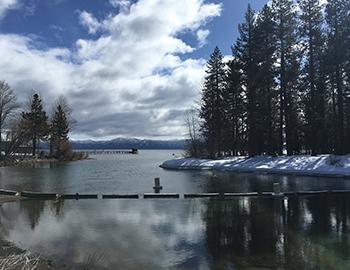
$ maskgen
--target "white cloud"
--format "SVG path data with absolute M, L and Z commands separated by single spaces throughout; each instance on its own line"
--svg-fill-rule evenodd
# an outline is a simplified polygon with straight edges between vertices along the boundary
M 0 18 L 2 18 L 5 14 L 7 10 L 11 9 L 16 7 L 18 3 L 17 2 L 19 1 L 15 0 L 0 0 Z
M 109 0 L 110 4 L 114 7 L 117 7 L 121 9 L 121 11 L 127 11 L 129 8 L 131 4 L 132 3 L 128 0 Z
M 99 29 L 101 26 L 97 19 L 90 13 L 86 11 L 82 11 L 79 15 L 80 21 L 81 24 L 87 28 L 89 33 L 91 34 L 95 34 Z
M 197 36 L 198 41 L 199 45 L 199 47 L 202 47 L 206 44 L 207 40 L 208 35 L 209 37 L 210 31 L 206 29 L 207 30 L 199 29 L 196 34 Z
M 17 35 L 0 35 L 0 50 L 2 54 L 0 61 L 0 73 L 18 92 L 22 100 L 32 88 L 40 92 L 46 101 L 51 101 L 60 94 L 65 94 L 73 105 L 74 116 L 78 123 L 74 131 L 74 138 L 109 138 L 117 136 L 160 137 L 178 137 L 185 133 L 183 126 L 183 113 L 199 96 L 206 61 L 202 59 L 181 59 L 179 55 L 196 50 L 178 37 L 181 32 L 190 31 L 197 34 L 206 23 L 221 12 L 221 5 L 208 4 L 201 0 L 140 0 L 129 7 L 128 11 L 109 16 L 98 22 L 93 15 L 84 11 L 80 13 L 80 22 L 84 24 L 91 34 L 101 30 L 101 37 L 97 39 L 78 39 L 74 49 L 57 48 L 46 50 L 35 49 L 35 40 Z M 205 34 L 198 34 L 204 39 Z

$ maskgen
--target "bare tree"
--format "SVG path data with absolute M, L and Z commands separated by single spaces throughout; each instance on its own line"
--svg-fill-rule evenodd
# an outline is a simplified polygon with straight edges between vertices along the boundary
M 189 140 L 187 148 L 188 154 L 193 157 L 198 157 L 200 154 L 200 146 L 201 142 L 200 133 L 200 127 L 198 114 L 198 110 L 194 108 L 191 108 L 185 112 L 185 124 L 187 128 Z
M 5 157 L 9 158 L 14 154 L 18 152 L 19 148 L 22 146 L 28 145 L 29 142 L 31 137 L 31 131 L 26 127 L 26 123 L 23 119 L 21 114 L 17 114 L 13 117 L 11 117 L 11 119 L 8 124 L 7 134 L 6 135 L 6 139 L 8 143 L 8 146 L 5 152 Z
M 2 133 L 3 129 L 6 125 L 8 120 L 18 108 L 17 98 L 13 91 L 8 84 L 4 81 L 0 81 L 0 158 L 2 154 Z

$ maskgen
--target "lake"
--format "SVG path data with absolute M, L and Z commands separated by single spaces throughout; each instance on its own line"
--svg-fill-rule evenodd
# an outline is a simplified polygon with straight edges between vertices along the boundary
M 285 199 L 247 198 L 224 200 L 196 199 L 163 200 L 110 200 L 22 201 L 0 205 L 0 234 L 20 247 L 54 260 L 55 264 L 66 269 L 254 269 L 350 269 L 350 198 L 343 195 L 337 196 L 321 196 Z M 350 180 L 287 176 L 245 174 L 233 174 L 204 171 L 166 171 L 157 167 L 165 160 L 180 155 L 180 151 L 141 151 L 139 155 L 114 155 L 96 156 L 95 159 L 64 164 L 41 165 L 35 168 L 0 168 L 0 188 L 50 192 L 120 193 L 137 193 L 152 192 L 153 178 L 160 177 L 164 192 L 188 193 L 193 192 L 232 192 L 271 191 L 273 182 L 280 182 L 283 191 L 338 189 L 350 189 Z

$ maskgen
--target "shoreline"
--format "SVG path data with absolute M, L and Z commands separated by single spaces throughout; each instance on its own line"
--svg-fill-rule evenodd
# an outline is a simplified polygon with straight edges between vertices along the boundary
M 16 160 L 9 162 L 0 162 L 0 168 L 3 167 L 24 167 L 31 166 L 39 164 L 61 163 L 76 162 L 76 161 L 89 160 L 94 159 L 89 157 L 85 157 L 83 158 L 68 160 L 61 160 L 53 158 L 27 158 L 20 160 Z
M 160 165 L 161 168 L 169 170 L 208 170 L 228 172 L 239 173 L 273 174 L 284 175 L 320 177 L 339 178 L 343 178 L 350 179 L 350 155 L 344 156 L 322 155 L 316 157 L 303 155 L 305 156 L 286 156 L 278 157 L 262 156 L 249 158 L 247 157 L 235 157 L 218 160 L 187 158 L 182 158 L 167 160 Z

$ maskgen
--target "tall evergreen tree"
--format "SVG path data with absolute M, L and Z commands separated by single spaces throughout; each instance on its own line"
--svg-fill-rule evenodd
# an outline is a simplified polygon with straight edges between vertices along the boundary
M 276 60 L 276 39 L 274 34 L 276 25 L 273 19 L 273 14 L 271 8 L 267 5 L 265 5 L 257 17 L 254 29 L 253 41 L 254 45 L 257 49 L 253 51 L 253 58 L 256 65 L 255 79 L 256 81 L 254 85 L 256 96 L 256 128 L 258 136 L 256 137 L 257 143 L 257 149 L 259 154 L 267 153 L 271 155 L 276 154 L 277 138 L 276 129 L 275 127 L 277 122 L 275 117 L 276 113 L 275 74 L 276 70 L 275 66 Z
M 51 123 L 51 139 L 50 137 L 51 148 L 54 152 L 53 155 L 60 158 L 64 153 L 64 149 L 62 149 L 62 145 L 63 146 L 65 147 L 68 143 L 69 125 L 65 112 L 61 105 L 58 105 Z
M 347 153 L 350 153 L 350 97 L 350 44 L 350 1 L 344 1 L 346 2 L 344 7 L 345 11 L 343 14 L 347 14 L 344 21 L 345 27 L 345 33 L 344 37 L 346 46 L 346 59 L 345 78 L 346 86 L 347 86 L 345 91 L 346 95 L 345 106 L 346 104 L 346 110 L 345 114 L 346 118 L 346 147 Z
M 246 113 L 245 94 L 243 86 L 242 88 L 241 71 L 241 66 L 238 60 L 235 58 L 229 62 L 227 66 L 227 86 L 224 93 L 224 104 L 226 117 L 225 142 L 227 144 L 229 151 L 233 153 L 233 155 L 244 154 L 246 151 Z
M 203 120 L 201 128 L 209 149 L 209 153 L 212 158 L 222 154 L 223 146 L 223 130 L 225 121 L 225 117 L 223 97 L 223 93 L 226 87 L 226 80 L 225 65 L 223 61 L 223 57 L 218 47 L 216 47 L 207 64 L 206 76 L 202 93 L 202 98 L 200 116 Z
M 254 47 L 253 37 L 254 29 L 255 14 L 250 5 L 249 4 L 245 16 L 245 22 L 239 26 L 239 37 L 234 47 L 234 52 L 233 57 L 238 59 L 240 63 L 242 71 L 242 85 L 245 89 L 247 102 L 247 150 L 249 155 L 253 156 L 258 154 L 258 150 L 257 139 L 259 135 L 257 129 L 257 105 L 256 98 L 257 100 L 257 95 L 255 87 L 256 80 L 255 73 L 256 69 L 253 57 L 255 48 Z
M 38 94 L 34 94 L 31 101 L 30 106 L 30 112 L 23 112 L 22 115 L 25 128 L 29 130 L 31 134 L 32 146 L 32 153 L 34 157 L 36 155 L 37 145 L 38 141 L 47 137 L 49 132 L 48 119 L 47 115 L 43 108 L 42 101 Z
M 347 35 L 347 25 L 349 22 L 348 16 L 349 8 L 349 0 L 334 0 L 328 2 L 326 8 L 326 19 L 328 27 L 327 44 L 327 59 L 329 78 L 329 84 L 331 96 L 333 97 L 333 122 L 335 123 L 333 135 L 333 140 L 335 144 L 335 152 L 338 154 L 344 154 L 346 150 L 345 143 L 345 113 L 344 109 L 346 98 L 346 80 L 345 82 L 347 59 Z
M 324 49 L 323 45 L 324 43 L 323 31 L 322 27 L 323 21 L 322 7 L 319 2 L 319 0 L 299 0 L 299 5 L 301 12 L 300 18 L 301 22 L 300 29 L 300 35 L 305 49 L 305 53 L 303 74 L 304 84 L 302 87 L 306 89 L 305 98 L 305 106 L 306 124 L 305 128 L 306 138 L 306 142 L 313 155 L 320 153 L 320 145 L 322 142 L 322 125 L 324 112 L 322 111 L 324 102 L 324 97 L 322 93 L 318 91 L 323 84 L 325 83 L 321 68 L 321 62 L 323 57 Z
M 346 0 L 328 1 L 325 10 L 318 0 L 298 0 L 298 5 L 292 0 L 272 0 L 271 5 L 267 5 L 256 15 L 249 4 L 244 21 L 239 27 L 239 36 L 232 49 L 233 58 L 227 65 L 226 84 L 223 79 L 225 72 L 222 61 L 222 56 L 218 57 L 213 54 L 208 66 L 208 73 L 203 93 L 202 105 L 203 131 L 213 155 L 226 151 L 236 155 L 247 153 L 251 156 L 262 154 L 283 154 L 286 149 L 288 155 L 298 154 L 303 152 L 315 154 L 334 152 L 341 155 L 350 152 L 350 12 L 350 2 Z M 221 69 L 213 69 L 214 63 L 220 63 Z M 218 73 L 223 76 L 209 75 Z M 220 77 L 219 81 L 214 79 Z
M 299 66 L 297 44 L 297 18 L 296 9 L 292 0 L 272 0 L 272 8 L 276 25 L 275 35 L 276 37 L 277 61 L 278 65 L 277 74 L 277 78 L 279 86 L 279 136 L 278 154 L 283 155 L 284 144 L 286 144 L 287 154 L 293 154 L 300 151 L 299 150 L 297 105 L 297 88 L 299 72 Z

